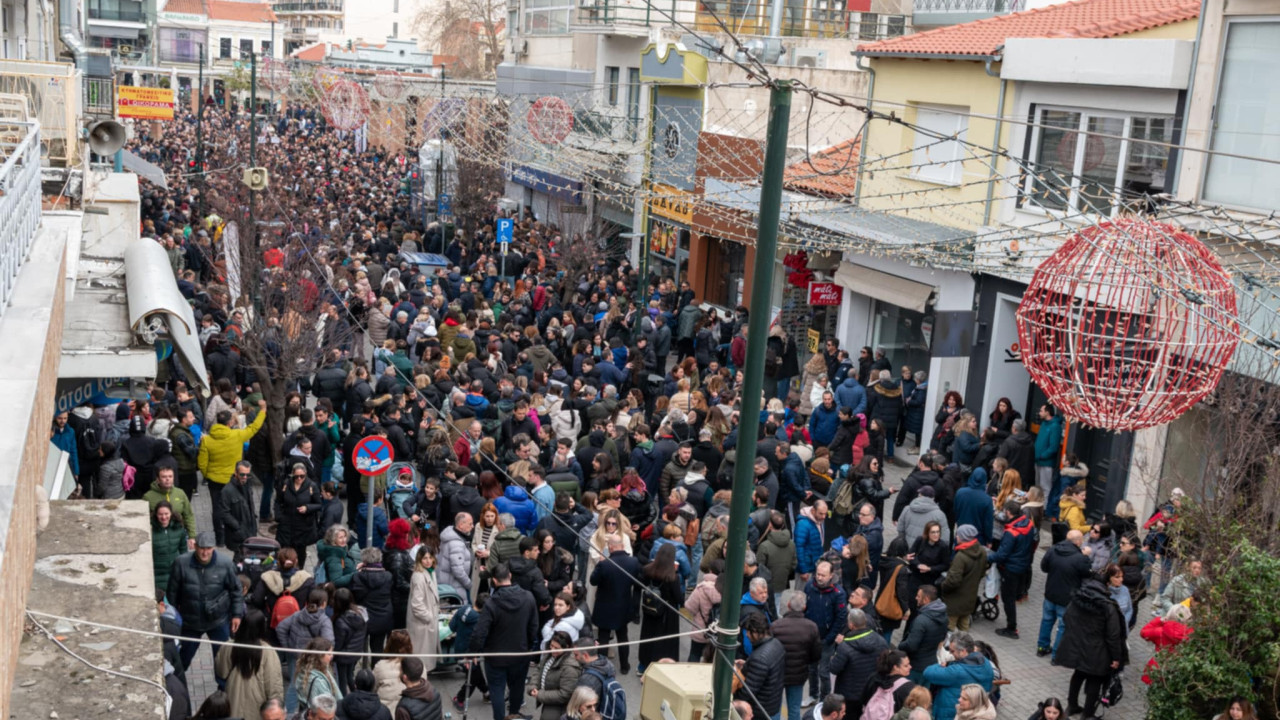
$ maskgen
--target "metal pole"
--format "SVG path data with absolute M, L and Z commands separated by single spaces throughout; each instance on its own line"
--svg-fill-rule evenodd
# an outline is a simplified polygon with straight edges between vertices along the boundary
M 385 473 L 381 475 L 369 477 L 369 491 L 365 497 L 367 520 L 365 537 L 366 541 L 363 547 L 371 547 L 374 536 L 374 499 L 378 483 L 382 481 L 386 477 Z
M 269 57 L 274 61 L 275 55 L 275 30 L 276 20 L 271 20 L 271 40 Z M 271 107 L 271 117 L 275 117 L 274 90 L 274 80 L 273 83 L 269 88 L 269 99 Z
M 196 93 L 197 99 L 196 122 L 196 173 L 196 184 L 202 189 L 197 200 L 197 210 L 203 206 L 205 187 L 203 173 L 203 153 L 202 118 L 204 105 L 203 90 L 203 75 L 205 56 L 205 46 L 200 44 L 200 61 Z
M 774 268 L 776 262 L 778 231 L 792 89 L 789 80 L 776 80 L 771 91 L 770 113 L 758 221 L 758 234 L 755 256 L 738 440 L 738 462 L 735 467 L 725 563 L 725 580 L 719 633 L 713 636 L 716 647 L 713 720 L 728 720 L 740 613 L 740 607 L 736 600 L 742 593 L 748 518 L 754 481 L 754 463 L 758 436 L 764 361 L 767 340 Z

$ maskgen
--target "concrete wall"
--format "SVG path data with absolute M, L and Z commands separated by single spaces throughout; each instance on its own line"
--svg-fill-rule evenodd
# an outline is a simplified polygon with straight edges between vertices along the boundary
M 768 119 L 769 89 L 760 87 L 717 87 L 707 92 L 705 131 L 759 140 L 764 140 Z M 840 94 L 863 98 L 867 91 L 867 75 L 864 71 L 801 68 L 782 66 L 770 66 L 775 78 L 800 80 L 809 86 Z M 840 108 L 827 104 L 820 104 L 814 108 L 809 128 L 810 149 L 821 150 L 849 139 L 861 125 L 861 114 L 850 108 Z M 789 145 L 801 147 L 805 144 L 804 114 L 811 99 L 807 95 L 799 93 L 794 96 Z M 709 62 L 709 83 L 749 83 L 744 70 L 729 62 Z M 843 53 L 848 54 L 847 40 Z
M 62 285 L 67 234 L 47 224 L 41 227 L 29 257 L 20 270 L 13 301 L 0 319 L 0 387 L 4 387 L 8 408 L 0 417 L 0 527 L 4 543 L 0 548 L 0 636 L 6 640 L 0 644 L 0 717 L 10 717 L 10 692 L 13 682 L 36 549 L 36 487 L 43 485 L 46 463 L 50 450 L 49 434 L 52 420 L 58 363 L 50 361 L 60 356 L 65 298 Z

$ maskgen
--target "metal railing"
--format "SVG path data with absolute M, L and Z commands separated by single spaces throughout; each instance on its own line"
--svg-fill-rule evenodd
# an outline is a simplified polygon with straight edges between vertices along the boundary
M 786 37 L 823 38 L 850 38 L 858 40 L 875 40 L 909 33 L 909 22 L 907 16 L 852 12 L 839 0 L 788 0 L 784 6 L 780 32 Z M 702 0 L 699 4 L 696 19 L 696 27 L 699 32 L 722 33 L 718 19 L 737 35 L 770 35 L 770 2 L 766 0 Z
M 37 121 L 25 122 L 2 120 L 0 125 L 0 183 L 0 223 L 0 315 L 2 315 L 12 296 L 21 266 L 28 254 L 40 223 L 41 214 L 40 125 Z
M 82 79 L 84 85 L 83 110 L 86 114 L 105 115 L 114 115 L 115 111 L 114 90 L 114 83 L 112 78 L 104 78 L 86 77 Z
M 273 9 L 276 13 L 329 12 L 336 12 L 340 13 L 344 11 L 344 2 L 340 0 L 332 1 L 319 0 L 311 2 L 296 2 L 280 3 L 273 5 Z
M 137 22 L 141 23 L 146 22 L 146 13 L 140 9 L 109 9 L 90 6 L 88 10 L 88 17 L 91 19 L 117 21 L 122 21 Z
M 913 0 L 913 14 L 944 13 L 949 14 L 953 13 L 999 15 L 1014 12 L 1018 12 L 1026 8 L 1024 0 Z
M 650 24 L 669 25 L 677 10 L 677 0 L 658 0 L 654 3 L 642 2 L 630 2 L 626 0 L 579 0 L 575 20 L 578 25 L 616 25 L 620 24 L 649 26 Z

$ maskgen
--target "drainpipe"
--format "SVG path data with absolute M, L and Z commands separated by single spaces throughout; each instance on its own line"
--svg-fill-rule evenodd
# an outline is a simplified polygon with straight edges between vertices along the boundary
M 784 4 L 787 0 L 773 0 L 770 19 L 770 38 L 781 38 L 781 30 Z
M 75 64 L 79 69 L 84 70 L 87 64 L 87 51 L 84 43 L 79 25 L 75 22 L 78 18 L 75 0 L 59 0 L 59 28 L 60 38 L 71 52 L 75 59 Z
M 1003 123 L 1003 118 L 1008 81 L 1001 78 L 998 99 L 998 105 L 994 137 L 992 148 L 999 150 Z M 994 184 L 996 180 L 998 157 L 992 159 L 991 169 L 984 206 L 983 226 L 989 226 L 993 205 Z M 988 76 L 995 77 L 1000 77 L 1000 73 L 992 70 L 993 63 L 1002 61 L 1003 44 L 996 49 L 994 54 L 985 60 L 985 71 Z
M 41 14 L 41 23 L 40 30 L 41 44 L 46 45 L 43 41 L 47 36 L 47 32 L 51 29 L 55 21 L 55 14 L 53 6 L 50 0 L 40 0 Z M 50 50 L 47 48 L 41 51 L 40 60 L 45 61 L 50 61 L 57 58 L 50 53 Z
M 869 76 L 867 94 L 867 107 L 870 111 L 873 102 L 876 76 L 875 70 L 871 67 L 863 65 L 864 56 L 859 54 L 855 50 L 856 64 L 857 69 L 867 72 Z M 858 165 L 855 184 L 855 206 L 859 206 L 863 185 L 863 171 L 864 163 L 860 161 Z M 865 157 L 869 143 L 869 136 L 871 128 L 871 123 L 867 122 L 863 130 L 861 142 L 860 156 Z
M 1192 103 L 1192 97 L 1195 86 L 1195 78 L 1198 67 L 1199 52 L 1208 0 L 1201 0 L 1200 13 L 1198 19 L 1196 35 L 1193 46 L 1192 61 L 1186 93 L 1183 105 L 1181 109 L 1181 118 L 1179 124 L 1179 137 L 1174 139 L 1175 144 L 1186 145 L 1186 125 L 1189 121 L 1189 115 Z M 1171 196 L 1176 198 L 1180 184 L 1183 150 L 1175 150 L 1178 154 L 1178 162 L 1172 180 L 1172 185 L 1167 191 Z

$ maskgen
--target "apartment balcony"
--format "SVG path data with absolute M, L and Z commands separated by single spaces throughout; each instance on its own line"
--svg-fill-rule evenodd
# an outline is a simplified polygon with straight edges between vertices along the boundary
M 141 26 L 145 26 L 147 19 L 147 14 L 142 9 L 126 8 L 114 8 L 110 9 L 90 6 L 88 10 L 88 17 L 90 21 L 96 20 L 137 23 Z
M 12 298 L 21 265 L 27 258 L 41 222 L 41 147 L 39 123 L 4 120 L 0 122 L 0 216 L 6 219 L 0 225 L 0 316 Z
M 911 29 L 911 18 L 907 16 L 865 12 L 850 12 L 844 0 L 789 0 L 784 7 L 780 32 L 785 37 L 828 39 L 877 40 L 906 34 Z M 703 0 L 699 4 L 695 28 L 701 33 L 724 33 L 721 23 L 736 35 L 751 36 L 766 36 L 771 34 L 771 2 L 767 0 Z
M 919 29 L 924 29 L 965 23 L 1021 11 L 1026 8 L 1026 0 L 913 0 L 913 24 Z
M 114 95 L 114 78 L 85 77 L 84 79 L 83 110 L 86 115 L 113 119 L 116 110 Z
M 573 18 L 573 30 L 577 32 L 604 32 L 642 37 L 648 35 L 648 28 L 673 25 L 679 11 L 678 0 L 655 0 L 650 3 L 633 0 L 580 0 Z M 685 23 L 691 18 L 679 18 Z
M 278 14 L 330 14 L 341 15 L 344 11 L 344 3 L 340 0 L 316 0 L 308 2 L 285 2 L 273 4 L 273 11 Z

